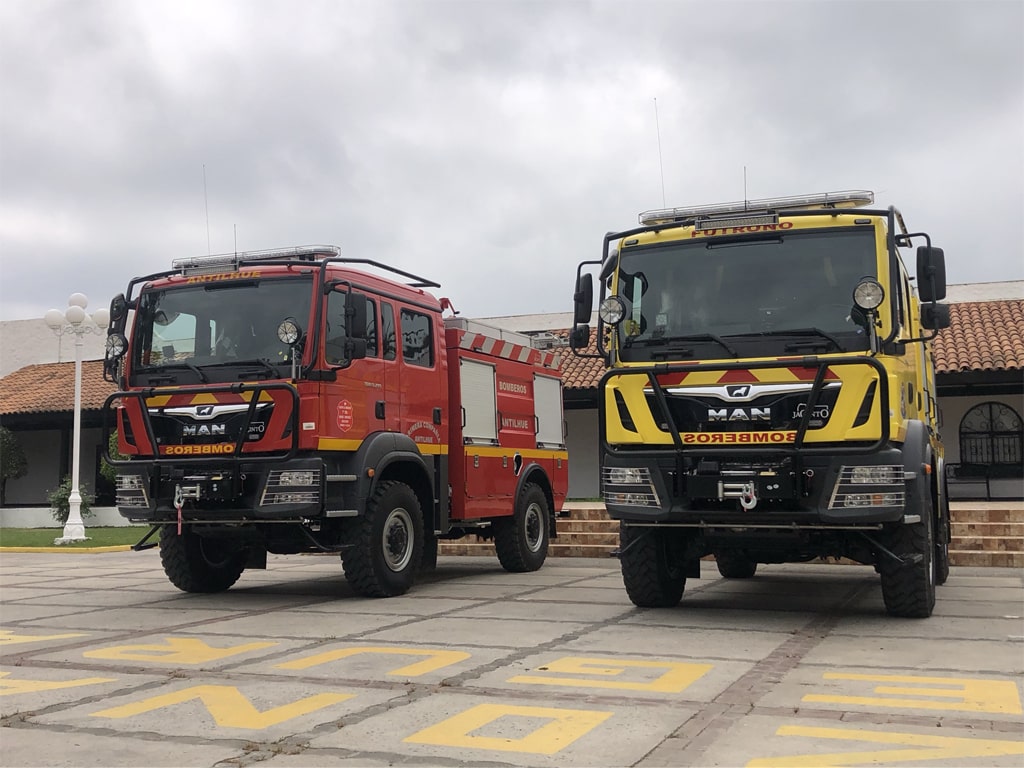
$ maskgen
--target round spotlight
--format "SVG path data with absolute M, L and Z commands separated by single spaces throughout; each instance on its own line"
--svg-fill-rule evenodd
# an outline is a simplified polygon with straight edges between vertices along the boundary
M 863 310 L 873 310 L 882 304 L 885 296 L 885 292 L 882 286 L 876 281 L 872 279 L 863 279 L 856 287 L 853 293 L 853 300 L 856 306 Z
M 601 304 L 599 308 L 599 318 L 606 324 L 613 326 L 617 325 L 622 321 L 625 316 L 626 308 L 624 303 L 618 296 L 612 296 L 605 299 Z

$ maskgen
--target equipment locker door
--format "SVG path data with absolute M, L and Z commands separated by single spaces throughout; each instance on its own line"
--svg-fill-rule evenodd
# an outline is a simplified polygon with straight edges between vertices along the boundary
M 460 359 L 460 389 L 465 449 L 465 494 L 470 503 L 466 510 L 481 514 L 485 513 L 479 505 L 486 499 L 495 495 L 496 474 L 493 466 L 499 459 L 491 455 L 494 446 L 498 443 L 496 380 L 496 368 L 492 364 L 466 359 Z
M 497 441 L 495 367 L 489 364 L 466 359 L 460 359 L 461 396 L 463 427 L 463 436 L 467 443 L 478 443 L 493 444 Z
M 534 400 L 537 429 L 536 441 L 538 445 L 557 446 L 563 446 L 564 442 L 561 383 L 559 379 L 535 374 L 534 379 Z

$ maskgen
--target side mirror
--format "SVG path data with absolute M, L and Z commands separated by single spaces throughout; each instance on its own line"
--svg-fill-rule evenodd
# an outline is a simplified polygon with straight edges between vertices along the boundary
M 592 313 L 594 289 L 593 286 L 593 276 L 589 272 L 577 275 L 576 287 L 574 295 L 574 326 L 590 323 Z
M 917 280 L 919 296 L 922 302 L 929 302 L 938 301 L 946 297 L 946 275 L 944 253 L 941 248 L 929 246 L 919 246 L 917 250 Z
M 347 338 L 351 340 L 361 340 L 363 349 L 362 357 L 366 357 L 366 336 L 368 312 L 368 298 L 363 294 L 349 292 L 346 298 L 345 310 Z M 349 355 L 349 359 L 354 359 L 353 355 Z
M 921 306 L 921 324 L 923 328 L 930 330 L 940 330 L 949 327 L 951 323 L 950 310 L 949 305 L 945 304 L 930 303 Z
M 367 355 L 367 341 L 363 338 L 347 338 L 345 344 L 345 358 L 350 361 L 358 359 L 364 359 Z
M 590 341 L 590 329 L 589 324 L 578 324 L 574 326 L 570 335 L 570 348 L 575 351 L 586 349 L 589 345 Z
M 128 305 L 124 294 L 120 293 L 111 300 L 109 310 L 109 320 L 111 332 L 123 333 L 128 312 Z

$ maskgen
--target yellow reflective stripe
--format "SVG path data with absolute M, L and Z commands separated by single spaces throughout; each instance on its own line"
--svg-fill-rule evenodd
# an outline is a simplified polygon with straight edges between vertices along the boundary
M 353 451 L 358 450 L 362 443 L 362 439 L 319 438 L 317 446 L 318 450 L 325 451 Z M 427 455 L 447 455 L 448 451 L 448 445 L 442 444 L 430 444 L 418 443 L 417 446 L 422 454 Z
M 518 453 L 524 458 L 537 459 L 553 459 L 558 458 L 567 459 L 568 455 L 567 450 L 537 449 L 522 449 L 505 446 L 484 446 L 466 445 L 464 449 L 466 454 L 493 457 L 512 456 Z

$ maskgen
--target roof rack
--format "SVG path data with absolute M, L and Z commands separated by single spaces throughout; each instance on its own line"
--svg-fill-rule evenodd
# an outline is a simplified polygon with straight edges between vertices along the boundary
M 731 214 L 774 213 L 780 211 L 791 210 L 853 208 L 872 204 L 874 200 L 874 193 L 866 190 L 850 190 L 835 192 L 783 197 L 695 206 L 660 209 L 639 213 L 639 224 L 650 225 L 661 223 L 676 223 L 686 220 L 697 220 L 709 217 Z
M 440 287 L 440 284 L 414 274 L 373 260 L 343 258 L 339 247 L 331 245 L 308 245 L 294 247 L 192 257 L 177 259 L 172 262 L 172 270 L 168 274 L 179 272 L 185 275 L 209 274 L 229 270 L 237 271 L 241 266 L 258 262 L 263 263 L 287 264 L 295 262 L 311 263 L 318 262 L 325 264 L 329 262 L 366 265 L 398 275 L 405 279 L 411 287 Z

